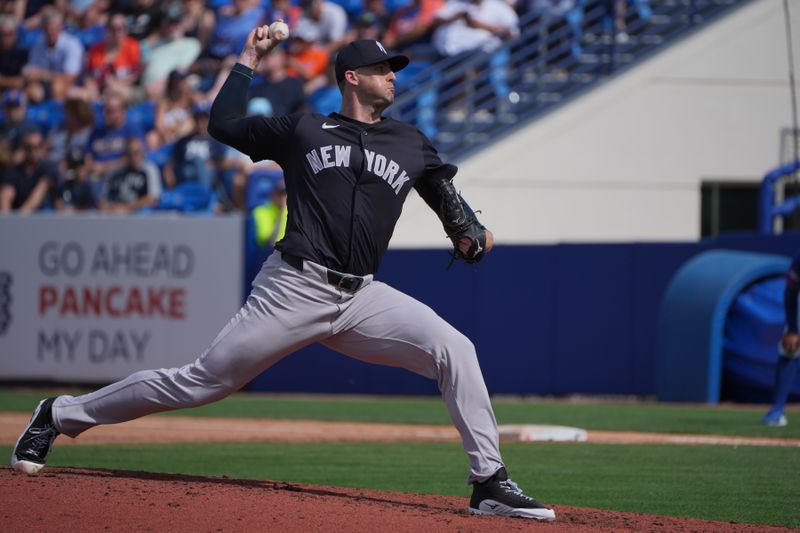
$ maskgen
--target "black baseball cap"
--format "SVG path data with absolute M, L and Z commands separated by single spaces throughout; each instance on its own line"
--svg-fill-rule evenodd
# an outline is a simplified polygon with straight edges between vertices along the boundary
M 396 72 L 401 70 L 409 64 L 409 58 L 401 54 L 389 54 L 380 42 L 373 40 L 360 40 L 352 42 L 341 49 L 336 57 L 335 69 L 337 82 L 341 83 L 344 78 L 345 72 L 349 70 L 355 70 L 362 67 L 383 62 L 388 62 L 392 71 Z

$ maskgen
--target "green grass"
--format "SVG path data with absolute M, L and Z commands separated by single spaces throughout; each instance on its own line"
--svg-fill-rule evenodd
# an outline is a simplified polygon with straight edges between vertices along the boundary
M 758 524 L 772 524 L 800 528 L 800 451 L 793 447 L 542 444 L 503 444 L 503 455 L 515 480 L 538 498 L 549 503 Z M 289 481 L 293 482 L 467 496 L 467 465 L 461 447 L 453 444 L 205 444 L 67 447 L 57 443 L 49 465 L 135 470 Z M 694 406 L 620 402 L 586 403 L 501 399 L 493 401 L 499 422 L 571 425 L 588 429 L 800 438 L 800 411 L 789 412 L 790 426 L 783 428 L 767 428 L 757 424 L 765 407 L 743 406 Z M 449 424 L 446 411 L 438 398 L 392 398 L 304 397 L 239 394 L 217 403 L 196 409 L 174 412 L 179 415 Z M 0 411 L 30 412 L 37 401 L 53 392 L 0 390 Z M 0 456 L 10 456 L 11 446 L 0 446 Z
M 572 403 L 538 400 L 495 399 L 493 403 L 500 424 L 546 424 L 565 425 L 597 430 L 607 430 L 726 435 L 758 437 L 800 438 L 800 422 L 783 428 L 771 428 L 758 424 L 767 407 L 711 406 L 690 406 L 671 404 L 605 402 L 601 403 Z M 437 398 L 393 398 L 376 400 L 375 398 L 302 397 L 256 394 L 235 394 L 225 400 L 199 408 L 176 411 L 170 414 L 186 416 L 270 418 L 368 422 L 435 424 L 450 424 L 442 401 Z M 40 399 L 53 391 L 22 391 L 0 390 L 0 411 L 30 412 Z M 800 412 L 793 410 L 788 415 L 790 419 L 800 420 Z
M 800 527 L 800 456 L 797 449 L 719 446 L 677 446 L 542 444 L 505 444 L 501 450 L 515 480 L 532 495 L 548 503 L 737 522 Z M 220 444 L 176 445 L 98 446 L 55 446 L 49 465 L 148 471 L 287 481 L 291 482 L 461 496 L 468 496 L 466 460 L 457 444 Z M 0 446 L 0 454 L 10 454 L 11 448 Z

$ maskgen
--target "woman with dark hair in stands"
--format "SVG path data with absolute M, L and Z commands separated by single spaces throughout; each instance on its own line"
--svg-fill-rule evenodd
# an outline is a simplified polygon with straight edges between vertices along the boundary
M 178 70 L 173 70 L 168 77 L 164 97 L 158 101 L 156 113 L 155 130 L 158 136 L 155 146 L 150 142 L 152 148 L 165 144 L 174 142 L 192 132 L 194 128 L 194 121 L 192 113 L 193 99 L 193 91 L 189 83 L 185 72 Z

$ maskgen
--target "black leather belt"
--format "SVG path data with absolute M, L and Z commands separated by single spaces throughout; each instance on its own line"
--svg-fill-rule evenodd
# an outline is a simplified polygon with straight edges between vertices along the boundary
M 347 292 L 354 293 L 360 289 L 365 281 L 363 277 L 341 274 L 333 270 L 327 269 L 327 279 L 328 283 L 337 287 Z M 285 262 L 299 271 L 303 271 L 303 265 L 304 259 L 287 253 L 281 253 L 282 258 Z

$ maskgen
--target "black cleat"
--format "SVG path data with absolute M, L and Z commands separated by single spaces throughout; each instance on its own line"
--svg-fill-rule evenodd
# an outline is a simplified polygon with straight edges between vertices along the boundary
M 56 397 L 51 397 L 39 403 L 28 424 L 16 444 L 11 459 L 11 466 L 15 471 L 32 475 L 38 473 L 45 465 L 47 456 L 52 448 L 53 442 L 59 434 L 53 423 L 51 409 Z
M 555 513 L 552 509 L 541 504 L 534 499 L 525 495 L 515 482 L 509 479 L 505 468 L 501 468 L 494 476 L 482 483 L 474 483 L 472 496 L 470 502 L 469 513 L 476 515 L 492 515 L 533 519 L 545 521 L 555 521 Z

